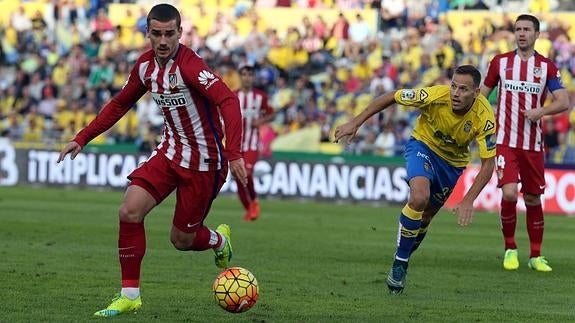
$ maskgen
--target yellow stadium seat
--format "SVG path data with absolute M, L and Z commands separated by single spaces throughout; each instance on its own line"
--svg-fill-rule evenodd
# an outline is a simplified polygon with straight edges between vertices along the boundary
M 356 115 L 364 109 L 373 99 L 373 95 L 369 93 L 364 93 L 357 96 L 356 99 L 357 104 L 354 113 L 354 115 Z
M 323 154 L 338 155 L 342 153 L 343 151 L 343 146 L 340 144 L 325 142 L 320 144 L 320 147 L 319 152 Z
M 336 106 L 338 111 L 346 111 L 348 108 L 354 95 L 350 93 L 348 94 L 346 94 L 336 99 Z

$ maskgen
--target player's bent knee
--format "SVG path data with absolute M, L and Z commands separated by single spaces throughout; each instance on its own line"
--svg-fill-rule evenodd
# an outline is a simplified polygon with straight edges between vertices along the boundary
M 192 245 L 193 241 L 193 237 L 192 239 L 187 238 L 175 237 L 171 236 L 171 242 L 176 249 L 182 251 L 186 251 L 191 250 Z
M 191 250 L 191 246 L 190 243 L 184 242 L 186 241 L 172 239 L 171 241 L 175 249 L 182 251 L 186 251 Z
M 538 205 L 542 204 L 541 203 L 541 200 L 540 195 L 526 194 L 524 194 L 524 203 L 529 206 Z
M 413 210 L 424 210 L 428 203 L 429 197 L 428 195 L 420 194 L 415 194 L 411 196 L 410 196 L 408 204 Z
M 172 244 L 177 250 L 184 251 L 192 250 L 193 241 L 195 240 L 195 233 L 185 233 L 180 231 L 175 228 L 173 228 L 170 239 Z
M 119 218 L 121 222 L 135 223 L 142 222 L 144 217 L 144 215 L 135 208 L 131 208 L 126 205 L 127 204 L 122 204 L 119 210 Z

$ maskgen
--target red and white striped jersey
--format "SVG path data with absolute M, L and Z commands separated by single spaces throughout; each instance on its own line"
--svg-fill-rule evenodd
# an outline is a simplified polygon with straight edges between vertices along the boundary
M 498 87 L 498 96 L 496 113 L 497 131 L 496 143 L 510 147 L 533 151 L 543 151 L 543 138 L 541 126 L 541 121 L 534 123 L 527 119 L 521 111 L 540 108 L 544 105 L 548 90 L 552 92 L 563 87 L 558 69 L 552 61 L 536 52 L 528 60 L 524 60 L 514 51 L 497 55 L 491 60 L 484 84 L 488 88 Z
M 158 66 L 152 49 L 141 55 L 133 67 L 124 88 L 108 102 L 96 118 L 73 139 L 82 146 L 114 125 L 146 92 L 150 91 L 154 100 L 162 111 L 165 121 L 165 125 L 162 139 L 156 150 L 181 167 L 202 171 L 221 169 L 226 160 L 234 160 L 242 157 L 240 143 L 242 130 L 241 117 L 238 100 L 235 94 L 226 86 L 194 51 L 180 44 L 178 52 L 164 67 Z M 222 119 L 225 124 L 226 147 L 225 151 L 221 140 L 224 137 Z
M 268 97 L 266 93 L 259 89 L 254 88 L 248 92 L 240 90 L 236 91 L 239 100 L 243 122 L 243 129 L 244 129 L 241 147 L 242 152 L 253 151 L 259 151 L 259 127 L 254 127 L 254 121 L 260 118 L 273 113 L 273 109 L 268 102 Z

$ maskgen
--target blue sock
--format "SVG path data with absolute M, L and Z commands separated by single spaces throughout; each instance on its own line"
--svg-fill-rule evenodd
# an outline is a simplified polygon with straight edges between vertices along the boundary
M 412 209 L 407 205 L 402 210 L 399 221 L 399 225 L 397 247 L 395 259 L 407 262 L 420 228 L 423 211 L 416 211 Z
M 426 235 L 428 227 L 420 227 L 418 234 L 416 237 L 411 250 L 410 253 L 410 255 L 414 253 L 419 247 L 421 243 L 424 239 Z

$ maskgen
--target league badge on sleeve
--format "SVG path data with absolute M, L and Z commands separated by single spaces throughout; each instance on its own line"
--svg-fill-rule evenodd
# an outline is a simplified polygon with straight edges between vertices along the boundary
M 411 89 L 406 89 L 401 91 L 400 97 L 402 101 L 414 101 L 416 98 L 416 91 Z

